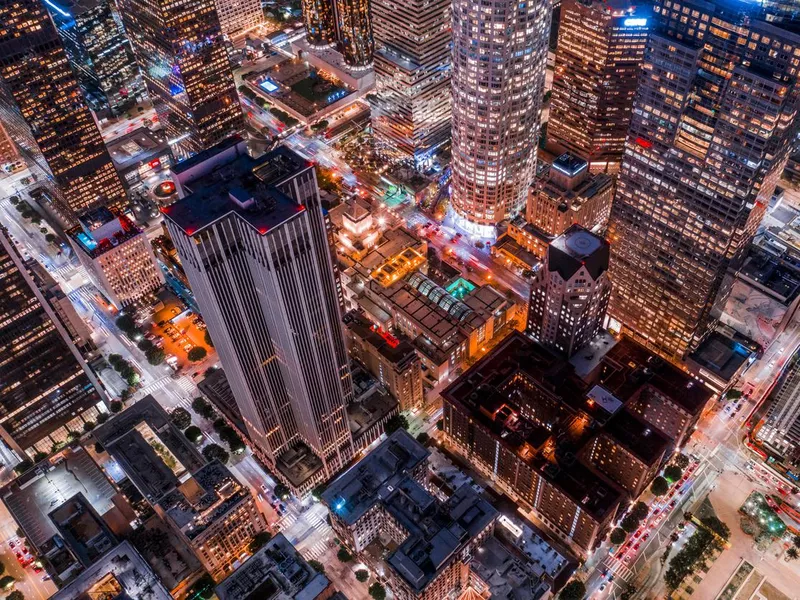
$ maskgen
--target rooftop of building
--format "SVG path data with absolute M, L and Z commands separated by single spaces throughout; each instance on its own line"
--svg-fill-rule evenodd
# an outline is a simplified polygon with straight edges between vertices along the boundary
M 626 448 L 640 460 L 649 465 L 657 462 L 672 443 L 669 439 L 657 430 L 638 418 L 628 410 L 623 409 L 618 411 L 604 426 L 603 431 L 613 438 L 619 444 Z
M 796 298 L 800 292 L 800 266 L 788 256 L 778 256 L 774 254 L 756 246 L 751 246 L 746 259 L 739 271 L 739 276 L 756 283 L 766 288 L 787 304 Z
M 114 509 L 112 499 L 116 492 L 114 488 L 89 455 L 81 448 L 64 450 L 58 455 L 41 464 L 41 468 L 32 469 L 7 485 L 0 492 L 3 501 L 16 522 L 18 523 L 30 545 L 38 549 L 59 532 L 49 515 L 54 509 L 78 494 L 82 494 L 84 498 L 97 514 L 101 516 Z
M 159 506 L 185 535 L 191 540 L 202 534 L 209 526 L 217 521 L 249 497 L 249 493 L 225 466 L 217 460 L 206 465 L 197 471 L 189 478 L 160 499 Z
M 556 157 L 551 164 L 551 168 L 556 170 L 562 173 L 568 177 L 574 177 L 580 173 L 588 169 L 588 162 L 585 160 L 573 154 L 567 152 Z
M 84 253 L 93 258 L 98 257 L 123 243 L 139 236 L 142 232 L 126 215 L 113 212 L 108 207 L 100 207 L 83 213 L 78 217 L 79 225 L 66 233 Z
M 117 539 L 103 520 L 96 512 L 81 492 L 65 501 L 49 514 L 50 519 L 57 529 L 61 538 L 81 564 L 85 567 L 89 566 L 103 554 L 117 544 Z
M 277 468 L 292 485 L 298 489 L 300 488 L 324 466 L 321 460 L 308 446 L 301 442 L 286 451 L 278 457 Z
M 397 337 L 380 329 L 369 321 L 367 317 L 355 310 L 351 310 L 344 315 L 343 319 L 346 329 L 354 335 L 368 343 L 376 349 L 378 353 L 390 363 L 401 368 L 416 359 L 416 354 L 413 346 L 410 341 L 402 337 Z
M 548 247 L 547 264 L 549 271 L 557 271 L 564 280 L 568 280 L 583 267 L 594 281 L 607 271 L 609 263 L 610 247 L 607 241 L 579 225 L 573 223 L 565 232 L 554 239 Z
M 398 402 L 392 395 L 377 386 L 356 401 L 349 403 L 346 408 L 349 428 L 355 441 L 386 417 L 398 411 Z
M 147 563 L 129 542 L 125 541 L 104 555 L 69 584 L 54 593 L 50 600 L 85 600 L 89 598 L 114 598 L 118 600 L 171 600 L 172 597 Z
M 321 595 L 330 586 L 330 582 L 325 575 L 314 570 L 282 533 L 279 533 L 216 587 L 216 595 L 221 600 L 313 600 Z
M 155 160 L 158 156 L 168 152 L 169 146 L 167 142 L 161 139 L 147 127 L 142 126 L 131 132 L 117 138 L 107 144 L 108 151 L 115 166 L 118 170 L 124 170 L 145 161 Z M 88 0 L 93 3 L 100 0 Z
M 426 461 L 430 452 L 415 440 L 402 428 L 393 433 L 376 448 L 356 464 L 332 482 L 324 492 L 322 498 L 326 505 L 342 520 L 351 526 L 379 501 L 379 493 L 389 487 L 393 487 L 406 477 L 407 473 Z
M 206 463 L 195 447 L 171 421 L 166 412 L 152 396 L 148 395 L 92 432 L 92 438 L 99 441 L 141 493 L 150 503 L 155 503 L 165 494 L 175 488 L 185 474 L 198 472 Z
M 383 501 L 385 508 L 408 532 L 408 536 L 388 559 L 388 564 L 416 591 L 421 591 L 448 565 L 454 560 L 461 548 L 468 544 L 494 521 L 499 513 L 489 502 L 483 499 L 469 485 L 462 485 L 445 503 L 441 503 L 410 477 L 406 477 L 388 493 Z
M 691 414 L 699 414 L 712 396 L 712 392 L 686 372 L 651 353 L 645 348 L 628 337 L 624 337 L 607 352 L 597 368 L 586 377 L 588 381 L 595 381 L 624 403 L 645 386 L 652 387 Z
M 712 331 L 686 359 L 691 361 L 727 382 L 731 380 L 759 349 L 758 345 L 751 341 L 745 340 L 737 340 L 722 334 L 718 331 Z
M 550 587 L 547 583 L 535 581 L 524 562 L 509 549 L 495 536 L 489 536 L 483 544 L 478 552 L 473 555 L 470 566 L 489 587 L 492 600 L 539 600 L 549 591 Z
M 501 236 L 496 242 L 492 248 L 493 253 L 501 251 L 505 252 L 513 256 L 527 265 L 532 269 L 542 261 L 535 255 L 523 247 L 507 233 Z
M 216 222 L 230 216 L 236 216 L 262 235 L 304 211 L 306 207 L 291 199 L 275 187 L 291 175 L 310 167 L 309 163 L 288 149 L 280 147 L 254 160 L 247 152 L 246 144 L 235 137 L 176 165 L 183 168 L 177 172 L 183 179 L 181 184 L 184 194 L 184 198 L 161 210 L 165 216 L 188 235 L 193 235 Z

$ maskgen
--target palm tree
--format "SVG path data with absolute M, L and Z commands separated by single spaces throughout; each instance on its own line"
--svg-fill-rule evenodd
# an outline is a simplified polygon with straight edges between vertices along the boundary
M 795 547 L 790 547 L 786 552 L 786 556 L 787 560 L 796 560 L 800 555 Z

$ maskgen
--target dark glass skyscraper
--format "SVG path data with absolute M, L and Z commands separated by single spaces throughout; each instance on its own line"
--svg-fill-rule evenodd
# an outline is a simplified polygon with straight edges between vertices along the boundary
M 121 10 L 126 31 L 132 43 L 135 55 L 142 69 L 147 88 L 174 152 L 179 160 L 208 148 L 243 129 L 244 123 L 226 46 L 213 0 L 121 0 Z
M 112 10 L 111 0 L 48 0 L 46 4 L 57 27 L 72 67 L 75 72 L 87 103 L 100 117 L 120 115 L 135 102 L 136 96 L 142 94 L 144 87 L 140 73 L 128 41 Z
M 726 271 L 736 268 L 761 219 L 783 169 L 798 128 L 798 67 L 800 63 L 800 36 L 796 29 L 763 21 L 758 4 L 728 0 L 723 3 L 694 0 L 659 0 L 654 7 L 656 25 L 649 37 L 643 64 L 644 75 L 637 93 L 608 234 L 611 245 L 610 275 L 614 284 L 609 312 L 613 328 L 621 328 L 668 359 L 680 359 L 703 338 L 728 292 L 723 283 Z
M 77 419 L 82 426 L 79 415 L 94 408 L 101 400 L 92 375 L 74 344 L 67 329 L 37 286 L 32 275 L 4 231 L 0 228 L 0 434 L 8 444 L 19 452 L 28 451 L 36 445 L 48 452 L 54 440 L 66 438 L 65 425 Z M 60 436 L 51 441 L 47 436 L 54 435 Z
M 35 173 L 45 183 L 50 183 L 54 195 L 59 198 L 57 208 L 66 219 L 90 207 L 104 204 L 116 207 L 127 206 L 127 196 L 90 111 L 87 106 L 54 25 L 40 0 L 0 0 L 0 119 Z
M 374 48 L 369 0 L 303 0 L 302 7 L 308 42 L 313 46 L 320 47 L 335 46 L 343 56 L 348 65 L 358 68 L 371 66 Z

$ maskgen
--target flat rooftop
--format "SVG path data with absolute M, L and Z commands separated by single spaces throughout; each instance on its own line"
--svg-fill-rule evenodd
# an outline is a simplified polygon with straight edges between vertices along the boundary
M 282 533 L 279 533 L 216 587 L 216 594 L 219 600 L 263 600 L 267 599 L 286 600 L 314 600 L 330 586 L 330 582 L 325 575 L 314 570 Z
M 389 486 L 394 486 L 406 477 L 407 473 L 427 460 L 430 452 L 403 429 L 399 429 L 355 465 L 331 483 L 323 493 L 322 500 L 341 519 L 351 526 L 370 508 L 379 501 L 379 491 Z
M 172 597 L 147 563 L 129 542 L 125 541 L 114 548 L 81 573 L 77 578 L 51 596 L 51 600 L 82 600 L 105 597 L 113 590 L 118 594 L 114 597 L 120 600 L 171 600 Z
M 384 418 L 390 414 L 398 410 L 398 401 L 390 394 L 376 387 L 366 396 L 348 404 L 346 408 L 349 428 L 354 439 L 358 439 Z
M 7 485 L 1 490 L 2 499 L 15 521 L 19 524 L 30 544 L 38 549 L 59 532 L 49 516 L 53 510 L 78 494 L 82 495 L 100 517 L 114 508 L 112 498 L 117 492 L 103 473 L 88 454 L 81 448 L 64 450 L 60 455 L 50 461 L 43 461 L 38 468 L 31 471 Z
M 718 376 L 728 383 L 750 359 L 756 353 L 758 346 L 753 341 L 749 346 L 746 344 L 714 331 L 705 338 L 694 352 L 690 354 L 687 358 L 706 370 Z
M 357 337 L 373 346 L 389 363 L 402 366 L 409 361 L 416 360 L 416 354 L 413 345 L 406 339 L 396 337 L 386 332 L 376 330 L 372 324 L 366 317 L 353 309 L 344 315 L 343 321 L 347 330 Z
M 603 431 L 613 438 L 618 443 L 624 447 L 646 464 L 650 465 L 659 460 L 672 442 L 656 429 L 638 418 L 627 410 L 623 409 L 616 413 L 604 427 Z
M 143 161 L 147 161 L 169 152 L 167 142 L 159 140 L 149 128 L 143 126 L 114 140 L 107 144 L 111 158 L 118 170 L 124 170 L 130 167 L 138 165 Z M 90 0 L 95 2 L 100 0 Z
M 623 402 L 626 402 L 645 385 L 654 388 L 680 406 L 690 414 L 699 414 L 712 396 L 712 392 L 690 375 L 651 353 L 646 349 L 628 337 L 623 337 L 618 343 L 611 347 L 597 368 L 587 376 L 587 380 L 596 380 Z
M 741 277 L 765 287 L 787 304 L 796 298 L 800 290 L 800 268 L 792 263 L 756 247 L 751 247 L 749 254 L 739 273 Z
M 406 477 L 390 493 L 383 502 L 386 510 L 409 532 L 408 536 L 388 559 L 388 563 L 414 590 L 421 591 L 445 568 L 456 558 L 460 550 L 491 524 L 500 514 L 490 503 L 483 499 L 469 485 L 462 485 L 445 503 L 441 503 L 410 477 Z
M 549 245 L 547 257 L 548 262 L 547 266 L 549 271 L 557 271 L 565 281 L 573 276 L 578 270 L 584 267 L 591 277 L 595 280 L 608 269 L 610 250 L 608 242 L 579 225 L 573 224 L 564 233 L 556 237 Z

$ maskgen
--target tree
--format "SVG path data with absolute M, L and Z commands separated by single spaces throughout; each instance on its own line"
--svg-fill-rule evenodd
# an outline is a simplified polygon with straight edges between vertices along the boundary
M 610 542 L 615 545 L 621 544 L 626 540 L 627 536 L 626 532 L 621 528 L 617 528 L 613 529 L 610 535 Z
M 118 413 L 122 411 L 123 407 L 122 402 L 121 402 L 117 400 L 113 400 L 110 404 L 110 411 L 113 413 Z
M 786 551 L 786 556 L 787 560 L 796 560 L 800 555 L 798 552 L 797 548 L 793 546 Z
M 204 343 L 210 347 L 214 349 L 214 345 L 210 335 L 207 329 L 206 329 L 204 333 Z
M 701 518 L 701 523 L 707 528 L 725 540 L 729 539 L 730 535 L 730 530 L 728 526 L 718 518 L 714 516 L 709 516 Z
M 279 498 L 283 500 L 288 499 L 291 492 L 289 488 L 283 483 L 278 483 L 274 489 L 274 494 Z
M 191 416 L 189 412 L 185 409 L 181 407 L 176 407 L 170 414 L 170 418 L 173 424 L 180 429 L 183 430 L 191 425 Z
M 403 414 L 395 415 L 388 420 L 385 425 L 385 431 L 388 436 L 395 431 L 402 428 L 404 429 L 408 429 L 409 425 L 407 418 Z
M 184 435 L 194 444 L 199 444 L 203 440 L 203 436 L 202 432 L 199 427 L 194 426 L 190 426 L 184 431 Z
M 793 545 L 797 548 L 800 549 L 800 536 L 795 536 L 792 541 Z
M 154 347 L 153 342 L 145 338 L 144 338 L 137 343 L 138 349 L 145 353 Z
M 155 366 L 159 365 L 163 363 L 166 357 L 164 350 L 155 346 L 146 351 L 145 355 L 147 360 L 149 364 Z
M 204 573 L 192 586 L 187 597 L 196 600 L 197 597 L 207 600 L 212 597 L 213 597 L 215 584 L 214 580 L 208 573 Z
M 22 592 L 18 590 L 14 590 L 7 596 L 6 600 L 25 600 L 25 596 Z
M 337 553 L 337 557 L 340 562 L 345 563 L 351 562 L 353 560 L 353 556 L 343 547 L 340 547 Z
M 318 132 L 328 127 L 329 123 L 328 121 L 324 119 L 312 125 L 311 126 L 312 131 Z
M 421 432 L 416 438 L 419 443 L 424 445 L 427 444 L 430 438 L 429 434 L 425 432 Z
M 640 521 L 633 514 L 628 514 L 621 520 L 620 526 L 624 531 L 628 533 L 632 533 L 638 529 Z
M 92 431 L 95 427 L 95 423 L 92 421 L 86 421 L 83 425 L 83 430 L 88 433 L 88 432 Z
M 0 578 L 0 588 L 4 590 L 8 590 L 13 586 L 15 582 L 15 578 L 9 575 L 7 575 Z
M 724 395 L 730 400 L 737 400 L 742 397 L 743 393 L 741 390 L 735 389 L 730 389 L 732 390 L 728 390 L 728 392 Z
M 14 472 L 19 475 L 23 474 L 33 466 L 33 463 L 29 459 L 25 459 L 20 462 L 14 467 Z
M 669 481 L 673 483 L 679 480 L 682 476 L 682 469 L 676 465 L 670 463 L 664 470 L 663 476 Z
M 100 412 L 102 413 L 98 413 L 97 418 L 97 422 L 101 424 L 106 422 L 107 421 L 109 417 L 108 413 Z
M 99 442 L 95 442 L 94 446 L 94 450 L 97 454 L 101 454 L 104 452 L 104 448 L 102 444 Z
M 669 484 L 665 478 L 661 476 L 657 476 L 653 481 L 650 489 L 653 494 L 657 496 L 661 496 L 667 493 L 669 489 Z
M 51 244 L 56 241 L 57 237 L 54 233 L 48 233 L 45 235 L 45 239 L 48 243 L 52 243 Z
M 358 581 L 362 583 L 366 582 L 369 578 L 369 573 L 367 570 L 363 569 L 358 569 L 360 570 L 355 571 L 355 576 Z
M 34 454 L 33 461 L 35 463 L 37 463 L 47 458 L 48 454 L 44 452 L 39 451 Z
M 208 354 L 206 349 L 199 346 L 191 348 L 188 352 L 188 359 L 192 362 L 198 362 L 204 359 Z
M 385 600 L 386 596 L 386 592 L 384 586 L 379 583 L 380 582 L 375 582 L 370 586 L 368 590 L 371 597 L 375 600 Z
M 208 401 L 201 397 L 196 397 L 192 402 L 191 406 L 194 411 L 199 415 L 207 419 L 211 419 L 216 413 L 211 405 Z
M 269 542 L 272 536 L 269 532 L 258 532 L 253 538 L 248 546 L 248 550 L 252 555 Z
M 118 354 L 113 353 L 108 356 L 108 361 L 116 370 L 116 365 L 121 364 L 125 362 L 122 356 Z
M 202 453 L 205 458 L 210 462 L 218 460 L 224 465 L 229 459 L 229 454 L 221 446 L 212 443 L 203 448 Z
M 690 460 L 688 456 L 682 453 L 678 453 L 680 454 L 676 455 L 672 462 L 682 470 L 684 470 L 690 465 Z
M 641 502 L 637 502 L 631 509 L 630 514 L 634 515 L 639 521 L 643 520 L 648 515 L 649 511 L 649 507 L 645 503 Z
M 437 419 L 436 426 L 437 430 L 442 431 L 443 429 L 443 419 L 439 419 L 438 421 Z
M 134 320 L 130 315 L 126 314 L 122 314 L 117 318 L 115 322 L 118 328 L 122 331 L 127 333 L 136 329 L 136 324 Z
M 309 560 L 308 563 L 313 569 L 319 573 L 325 573 L 325 568 L 323 564 L 316 560 Z
M 584 583 L 577 580 L 572 580 L 562 590 L 559 596 L 559 600 L 581 600 L 585 597 L 586 591 Z
M 134 386 L 138 384 L 140 380 L 139 374 L 135 372 L 128 372 L 125 376 L 126 383 L 130 386 Z

